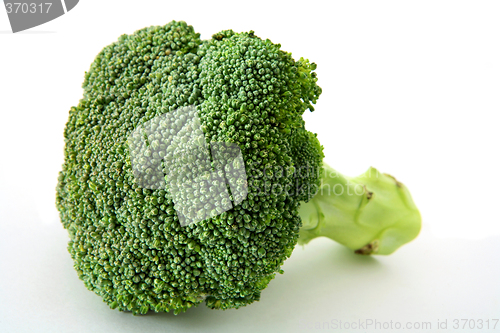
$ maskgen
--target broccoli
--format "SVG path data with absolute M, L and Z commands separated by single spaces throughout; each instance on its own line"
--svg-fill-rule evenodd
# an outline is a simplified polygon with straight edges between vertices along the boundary
M 344 178 L 332 176 L 329 167 L 323 165 L 323 148 L 314 134 L 306 130 L 302 115 L 306 109 L 312 110 L 322 90 L 317 84 L 316 65 L 302 58 L 297 61 L 279 45 L 255 36 L 254 32 L 236 33 L 231 30 L 221 31 L 205 41 L 185 22 L 172 21 L 164 26 L 149 27 L 121 37 L 98 54 L 84 78 L 83 97 L 76 106 L 71 108 L 65 130 L 65 159 L 58 180 L 56 203 L 62 223 L 70 237 L 68 248 L 80 279 L 112 308 L 139 314 L 151 311 L 172 311 L 177 314 L 203 302 L 212 309 L 238 308 L 259 300 L 261 292 L 275 276 L 298 242 L 303 243 L 323 234 L 361 252 L 386 254 L 415 237 L 419 230 L 420 217 L 408 193 L 401 184 L 385 176 L 377 182 L 364 177 L 352 179 L 353 184 L 363 184 L 364 193 L 346 197 L 323 191 Z M 171 180 L 213 169 L 215 176 L 224 176 L 224 166 L 218 166 L 215 154 L 203 164 L 184 156 L 175 163 L 165 163 L 167 156 L 191 140 L 197 143 L 189 147 L 194 155 L 205 156 L 210 143 L 225 143 L 219 147 L 226 159 L 231 155 L 236 169 L 238 153 L 243 158 L 246 181 L 241 182 L 241 174 L 229 180 L 230 190 L 223 186 L 218 189 L 231 194 L 223 202 L 227 209 L 216 203 L 212 190 L 218 186 L 214 180 L 205 190 L 186 180 L 199 197 L 181 191 L 174 196 L 170 187 L 161 184 Z M 183 115 L 168 126 L 157 120 L 181 110 L 198 117 L 198 123 L 188 123 Z M 144 155 L 158 162 L 142 170 L 150 183 L 140 183 L 135 159 L 143 161 Z M 130 141 L 131 132 L 146 142 L 142 148 Z M 189 202 L 182 214 L 176 205 L 183 198 Z M 184 213 L 187 218 L 202 217 L 197 223 L 183 223 Z M 171 146 L 166 147 L 163 140 L 170 140 Z
M 321 186 L 316 195 L 306 203 L 302 203 L 299 210 L 303 225 L 300 230 L 299 244 L 306 244 L 314 238 L 321 236 L 328 237 L 360 254 L 391 254 L 402 245 L 412 240 L 418 235 L 421 225 L 421 216 L 411 197 L 407 188 L 393 177 L 387 174 L 382 174 L 376 169 L 372 167 L 360 176 L 353 178 L 343 176 L 327 165 L 324 165 L 324 175 Z

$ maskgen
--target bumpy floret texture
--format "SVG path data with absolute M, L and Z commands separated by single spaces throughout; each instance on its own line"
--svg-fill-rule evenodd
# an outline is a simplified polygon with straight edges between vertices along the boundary
M 298 212 L 299 202 L 310 198 L 307 191 L 295 190 L 298 185 L 320 184 L 316 173 L 301 174 L 295 171 L 300 168 L 315 170 L 321 167 L 322 149 L 314 135 L 305 130 L 301 114 L 315 103 L 322 90 L 316 85 L 315 65 L 303 59 L 296 61 L 278 45 L 249 33 L 220 32 L 207 41 L 202 41 L 192 27 L 183 22 L 174 21 L 162 27 L 149 27 L 123 37 L 100 52 L 85 75 L 83 97 L 77 106 L 71 108 L 65 131 L 65 161 L 59 176 L 56 201 L 62 223 L 70 235 L 68 249 L 74 261 L 74 267 L 88 289 L 101 296 L 110 307 L 142 314 L 152 310 L 181 312 L 204 301 L 211 308 L 237 308 L 258 300 L 261 292 L 275 275 L 296 244 L 301 221 Z M 171 195 L 167 188 L 149 189 L 140 186 L 134 176 L 127 138 L 134 129 L 157 116 L 195 105 L 197 110 L 206 141 L 234 143 L 240 147 L 245 165 L 248 193 L 244 200 L 227 211 L 197 223 L 181 226 Z

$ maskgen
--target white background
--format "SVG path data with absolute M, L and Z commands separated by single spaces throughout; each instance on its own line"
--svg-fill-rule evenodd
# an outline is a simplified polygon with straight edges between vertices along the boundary
M 446 322 L 451 333 L 454 319 L 492 320 L 500 317 L 500 219 L 499 215 L 500 179 L 499 165 L 500 57 L 500 3 L 495 1 L 393 1 L 277 2 L 109 1 L 83 0 L 69 13 L 49 23 L 12 35 L 5 10 L 0 9 L 0 332 L 226 332 L 324 332 L 379 332 L 385 329 L 333 329 L 335 320 L 414 323 L 431 322 L 435 332 L 438 320 Z M 57 175 L 63 160 L 63 131 L 70 107 L 81 99 L 83 75 L 99 51 L 122 35 L 150 25 L 162 25 L 174 19 L 187 21 L 206 39 L 220 30 L 255 31 L 257 35 L 279 43 L 297 59 L 303 56 L 318 64 L 319 85 L 324 89 L 314 113 L 306 113 L 307 128 L 317 134 L 325 149 L 326 161 L 341 172 L 354 177 L 372 166 L 393 175 L 408 186 L 424 220 L 420 237 L 388 257 L 360 257 L 326 239 L 317 239 L 303 249 L 298 247 L 284 266 L 285 274 L 277 277 L 262 294 L 261 301 L 238 310 L 216 311 L 200 306 L 176 317 L 171 314 L 132 315 L 111 310 L 78 279 L 66 248 L 67 233 L 60 224 L 54 204 Z M 500 331 L 500 322 L 495 330 L 459 329 L 463 332 Z

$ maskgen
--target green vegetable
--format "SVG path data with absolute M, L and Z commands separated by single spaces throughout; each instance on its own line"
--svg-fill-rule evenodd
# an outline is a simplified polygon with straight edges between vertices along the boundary
M 202 41 L 192 27 L 183 22 L 173 21 L 162 27 L 149 27 L 121 37 L 98 54 L 85 76 L 83 97 L 76 106 L 71 108 L 65 130 L 65 160 L 59 176 L 56 202 L 63 225 L 70 234 L 68 249 L 74 261 L 74 267 L 88 289 L 101 296 L 111 308 L 138 314 L 150 311 L 172 311 L 177 314 L 203 302 L 210 308 L 224 309 L 237 308 L 259 300 L 260 293 L 274 277 L 297 243 L 302 222 L 299 213 L 300 202 L 310 202 L 306 208 L 305 228 L 300 232 L 301 243 L 323 234 L 356 249 L 368 242 L 379 239 L 379 253 L 388 253 L 417 234 L 405 231 L 405 223 L 400 212 L 405 206 L 390 195 L 383 197 L 390 186 L 366 181 L 366 188 L 376 193 L 365 208 L 355 207 L 361 198 L 340 198 L 347 206 L 337 205 L 335 196 L 320 194 L 310 201 L 320 185 L 324 188 L 331 178 L 324 178 L 322 186 L 323 150 L 315 135 L 305 129 L 302 114 L 307 109 L 311 110 L 321 92 L 315 73 L 316 65 L 302 58 L 296 61 L 277 44 L 256 37 L 253 32 L 239 33 L 228 30 L 215 34 L 211 40 Z M 157 154 L 170 154 L 162 144 L 168 137 L 167 129 L 143 135 L 149 148 L 142 152 L 126 141 L 131 133 L 161 116 L 192 105 L 196 107 L 206 143 L 219 142 L 234 144 L 241 149 L 248 183 L 237 183 L 238 188 L 247 187 L 248 193 L 238 205 L 233 192 L 234 207 L 198 222 L 182 226 L 171 194 L 167 188 L 139 186 L 132 162 L 132 152 L 144 153 L 139 158 L 162 158 Z M 186 157 L 185 164 L 161 165 L 163 174 L 195 173 L 205 168 Z M 347 217 L 338 222 L 329 215 L 335 211 L 364 215 L 361 221 Z M 197 204 L 214 200 L 210 192 L 199 189 L 200 199 L 187 198 Z M 180 131 L 177 149 L 189 140 L 190 133 Z M 384 235 L 397 235 L 390 243 Z M 417 222 L 414 217 L 410 227 L 415 231 Z M 391 228 L 404 231 L 398 234 L 388 232 Z M 381 225 L 382 215 L 392 217 Z M 368 222 L 367 228 L 351 224 Z M 413 214 L 418 214 L 413 205 L 407 204 Z M 331 210 L 324 204 L 335 203 Z M 201 211 L 187 211 L 195 216 Z M 198 139 L 197 147 L 204 146 Z M 152 177 L 157 184 L 161 179 Z
M 420 213 L 415 205 L 407 188 L 393 177 L 386 174 L 380 174 L 375 168 L 371 168 L 363 174 L 354 178 L 345 177 L 325 164 L 322 184 L 317 194 L 308 203 L 302 203 L 299 211 L 303 224 L 300 233 L 299 244 L 307 244 L 311 239 L 321 236 L 326 236 L 342 244 L 360 254 L 391 254 L 402 245 L 414 239 L 420 231 L 421 221 Z

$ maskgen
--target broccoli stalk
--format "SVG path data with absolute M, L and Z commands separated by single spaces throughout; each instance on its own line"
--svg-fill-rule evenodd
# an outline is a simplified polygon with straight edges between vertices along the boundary
M 317 193 L 308 203 L 302 203 L 299 211 L 303 224 L 300 230 L 298 243 L 302 245 L 317 237 L 324 236 L 336 241 L 360 254 L 391 254 L 402 245 L 414 239 L 419 233 L 421 226 L 421 216 L 407 188 L 393 177 L 387 174 L 381 174 L 375 168 L 371 167 L 363 174 L 355 178 L 343 176 L 327 165 L 324 165 L 323 179 Z

